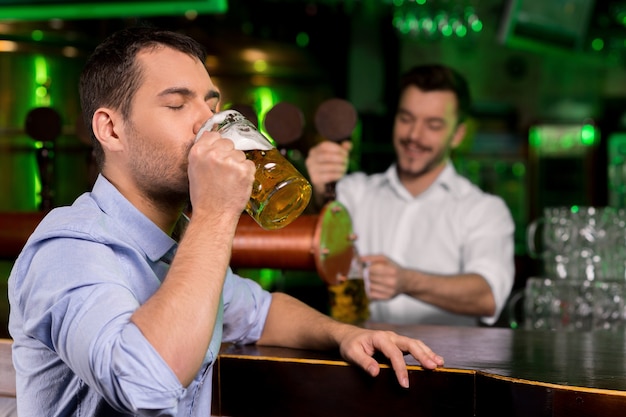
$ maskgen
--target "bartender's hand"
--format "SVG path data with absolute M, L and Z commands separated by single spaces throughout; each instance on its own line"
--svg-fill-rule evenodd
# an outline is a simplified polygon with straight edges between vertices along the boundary
M 347 172 L 349 160 L 349 154 L 353 144 L 349 141 L 345 141 L 340 144 L 332 141 L 323 141 L 310 149 L 305 162 L 310 181 L 314 189 L 316 201 L 322 202 L 326 184 L 338 181 Z
M 235 149 L 232 141 L 223 137 L 215 132 L 205 132 L 192 147 L 189 153 L 188 162 L 189 191 L 194 213 L 198 210 L 206 210 L 210 212 L 227 214 L 239 216 L 249 200 L 254 179 L 255 166 L 253 162 L 247 159 L 243 151 Z
M 370 255 L 360 258 L 368 267 L 369 290 L 368 295 L 371 300 L 385 300 L 393 298 L 398 294 L 404 292 L 404 288 L 405 270 L 396 263 L 384 255 Z
M 409 352 L 425 369 L 433 369 L 444 365 L 444 359 L 435 353 L 425 344 L 420 340 L 401 335 L 391 331 L 356 329 L 348 333 L 340 342 L 340 353 L 345 360 L 361 367 L 372 376 L 377 376 L 380 371 L 379 363 L 372 357 L 376 351 L 383 353 L 390 361 L 400 385 L 405 388 L 409 388 L 408 374 L 404 354 Z

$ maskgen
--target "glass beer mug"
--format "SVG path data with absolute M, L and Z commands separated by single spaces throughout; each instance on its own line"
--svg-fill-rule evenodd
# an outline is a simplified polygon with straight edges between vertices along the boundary
M 359 258 L 356 248 L 354 248 L 354 253 L 347 276 L 338 278 L 338 282 L 328 287 L 329 293 L 330 316 L 335 319 L 342 322 L 351 324 L 360 325 L 367 321 L 370 317 L 368 291 L 368 281 L 367 270 Z
M 286 226 L 298 217 L 308 205 L 312 192 L 311 184 L 272 144 L 253 124 L 240 113 L 234 110 L 227 110 L 216 114 L 206 122 L 197 134 L 197 139 L 206 131 L 216 131 L 224 137 L 233 141 L 236 149 L 244 151 L 246 157 L 254 162 L 256 166 L 255 178 L 250 199 L 245 210 L 263 229 L 269 230 L 278 229 Z

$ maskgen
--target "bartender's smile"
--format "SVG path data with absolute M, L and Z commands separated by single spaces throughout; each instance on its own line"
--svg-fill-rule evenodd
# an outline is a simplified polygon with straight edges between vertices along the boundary
M 404 139 L 399 142 L 407 154 L 407 156 L 419 156 L 428 153 L 432 152 L 432 148 L 424 145 L 420 143 L 415 142 L 409 139 Z

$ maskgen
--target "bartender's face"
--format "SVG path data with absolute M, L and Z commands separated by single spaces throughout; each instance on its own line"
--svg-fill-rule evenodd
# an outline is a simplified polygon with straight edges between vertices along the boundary
M 457 146 L 463 138 L 465 130 L 463 125 L 457 126 L 457 100 L 453 92 L 447 91 L 433 91 L 425 92 L 414 86 L 410 86 L 405 89 L 400 98 L 393 129 L 393 142 L 396 153 L 399 172 L 402 177 L 409 178 L 416 178 L 438 167 L 442 166 L 449 156 L 451 149 Z
M 203 64 L 196 58 L 170 48 L 164 47 L 141 52 L 137 58 L 142 70 L 142 83 L 134 98 L 131 112 L 125 131 L 128 136 L 128 164 L 137 185 L 144 193 L 157 201 L 180 201 L 188 197 L 189 187 L 187 170 L 188 164 L 187 160 L 189 151 L 202 124 L 218 110 L 219 94 Z

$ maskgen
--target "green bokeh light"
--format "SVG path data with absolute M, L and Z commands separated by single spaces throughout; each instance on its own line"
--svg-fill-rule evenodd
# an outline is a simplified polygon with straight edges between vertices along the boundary
M 261 73 L 266 71 L 268 67 L 268 66 L 267 62 L 264 60 L 256 60 L 255 62 L 254 60 L 253 66 L 255 71 Z
M 479 19 L 475 19 L 475 20 L 471 22 L 471 28 L 474 32 L 478 32 L 482 31 L 483 27 L 483 23 Z
M 40 30 L 33 30 L 33 32 L 31 34 L 31 38 L 36 41 L 40 41 L 44 39 L 43 38 L 44 36 L 42 31 Z
M 467 34 L 467 29 L 464 25 L 460 24 L 462 25 L 457 26 L 455 31 L 457 36 L 460 37 L 465 37 Z
M 109 3 L 105 2 L 91 3 L 65 0 L 56 2 L 57 4 L 35 4 L 31 1 L 18 5 L 7 5 L 1 6 L 0 19 L 37 20 L 47 20 L 51 18 L 64 19 L 84 19 L 118 17 L 161 16 L 185 15 L 192 11 L 200 13 L 226 13 L 228 9 L 227 0 L 191 0 L 179 1 L 175 0 L 131 1 L 122 3 L 118 2 Z
M 581 129 L 581 140 L 583 144 L 587 146 L 591 146 L 595 144 L 596 142 L 597 135 L 596 134 L 596 129 L 594 125 L 589 124 L 585 124 Z
M 300 47 L 307 47 L 310 41 L 309 35 L 305 32 L 301 32 L 297 34 L 296 39 L 296 44 Z
M 604 47 L 604 42 L 603 40 L 599 38 L 596 38 L 592 40 L 591 46 L 593 50 L 597 51 L 601 51 Z

